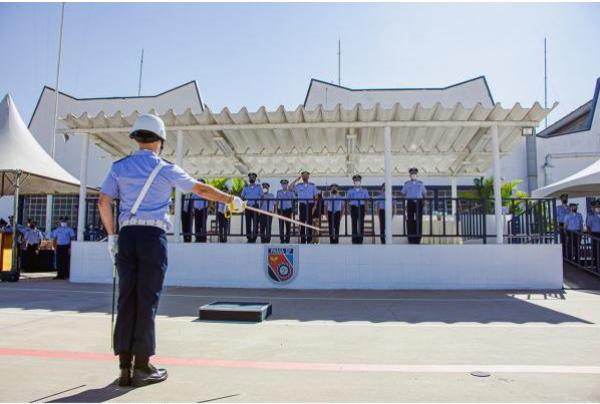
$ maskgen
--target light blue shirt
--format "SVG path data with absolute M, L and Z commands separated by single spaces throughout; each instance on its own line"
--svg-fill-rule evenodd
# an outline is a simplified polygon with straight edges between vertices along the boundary
M 121 223 L 129 218 L 131 209 L 151 172 L 161 160 L 159 156 L 149 150 L 138 150 L 128 157 L 115 162 L 112 167 L 102 185 L 101 192 L 112 198 L 120 198 L 119 210 L 120 208 L 119 221 Z M 184 193 L 190 193 L 197 182 L 177 165 L 167 164 L 159 172 L 139 208 L 135 217 L 144 220 L 159 220 L 164 222 L 168 229 L 172 228 L 169 215 L 169 210 L 172 188 L 175 187 Z
M 224 213 L 225 206 L 226 205 L 220 202 L 218 202 L 217 205 L 217 211 L 221 213 Z
M 361 187 L 362 188 L 351 188 L 347 193 L 347 198 L 350 202 L 349 201 L 350 206 L 365 206 L 365 199 L 369 199 L 369 195 L 367 190 Z
M 339 194 L 330 194 L 329 198 L 327 198 L 326 203 L 326 205 L 328 212 L 333 212 L 333 213 L 341 211 L 344 204 L 345 198 L 338 193 Z
M 568 206 L 568 205 L 561 204 L 556 207 L 556 211 L 557 219 L 558 223 L 560 223 L 564 224 L 565 216 L 569 214 L 570 210 Z
M 569 214 L 565 216 L 565 229 L 569 231 L 580 231 L 582 230 L 583 222 L 583 216 L 578 212 L 570 212 Z
M 296 195 L 293 191 L 281 189 L 277 191 L 276 197 L 280 200 L 279 203 L 279 208 L 283 210 L 291 209 L 293 206 L 293 199 L 295 199 Z
M 195 194 L 192 195 L 193 207 L 196 209 L 202 209 L 207 207 L 208 205 L 208 201 Z
M 414 181 L 410 180 L 405 182 L 403 187 L 402 192 L 406 198 L 411 199 L 422 199 L 425 195 L 427 191 L 425 186 L 423 182 L 419 180 Z
M 385 192 L 380 192 L 374 202 L 374 209 L 378 209 L 385 210 Z
M 242 191 L 241 196 L 243 199 L 248 200 L 248 206 L 258 206 L 258 201 L 262 196 L 263 192 L 262 190 L 262 186 L 256 183 L 254 184 L 249 184 L 244 187 Z
M 38 244 L 44 239 L 44 235 L 43 234 L 40 230 L 36 228 L 37 229 L 29 229 L 25 232 L 24 233 L 24 238 L 27 243 L 31 245 L 32 244 Z
M 71 245 L 71 239 L 75 237 L 75 233 L 72 228 L 68 226 L 64 227 L 60 226 L 54 230 L 51 234 L 51 238 L 57 240 L 57 245 L 63 246 L 64 245 Z
M 592 214 L 587 216 L 586 223 L 586 227 L 592 232 L 600 232 L 600 214 L 594 213 Z
M 314 183 L 309 182 L 307 183 L 303 182 L 295 185 L 294 190 L 301 204 L 314 203 L 314 199 L 318 192 L 317 188 Z
M 276 203 L 275 197 L 272 193 L 268 192 L 267 193 L 263 193 L 262 198 L 260 202 L 259 208 L 266 211 L 270 212 L 274 212 L 275 203 Z

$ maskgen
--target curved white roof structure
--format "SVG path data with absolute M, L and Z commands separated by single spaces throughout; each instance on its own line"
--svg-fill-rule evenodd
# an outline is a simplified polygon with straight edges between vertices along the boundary
M 1 147 L 0 168 L 0 196 L 13 195 L 14 191 L 13 183 L 17 172 L 22 172 L 20 190 L 20 194 L 48 194 L 78 192 L 80 185 L 79 181 L 53 160 L 32 135 L 23 121 L 10 95 L 6 95 L 0 104 L 0 143 Z
M 498 104 L 488 106 L 478 103 L 468 107 L 459 102 L 445 106 L 438 102 L 430 106 L 420 104 L 365 107 L 358 103 L 347 109 L 339 104 L 329 109 L 319 105 L 312 110 L 301 106 L 293 110 L 287 110 L 282 106 L 269 112 L 264 106 L 253 113 L 244 108 L 237 112 L 231 112 L 226 108 L 219 112 L 206 111 L 195 113 L 189 109 L 181 113 L 171 110 L 161 114 L 170 134 L 163 154 L 165 158 L 175 160 L 178 130 L 183 134 L 183 164 L 185 169 L 197 176 L 212 177 L 241 175 L 250 169 L 262 175 L 293 175 L 306 168 L 315 176 L 328 176 L 359 172 L 364 175 L 380 175 L 384 173 L 383 152 L 383 127 L 391 127 L 392 173 L 404 174 L 409 166 L 417 166 L 423 175 L 480 175 L 492 166 L 492 148 L 488 128 L 498 126 L 501 153 L 508 153 L 513 145 L 521 136 L 521 127 L 536 127 L 553 108 L 545 109 L 537 103 L 530 107 L 523 107 L 518 103 L 507 109 Z M 88 133 L 92 141 L 115 157 L 121 157 L 132 152 L 136 146 L 126 135 L 138 115 L 137 111 L 126 115 L 121 111 L 108 115 L 101 111 L 95 116 L 70 114 L 62 118 L 65 133 Z
M 582 170 L 572 175 L 554 183 L 533 191 L 532 196 L 537 198 L 552 197 L 558 197 L 561 193 L 566 193 L 571 197 L 583 197 L 600 194 L 600 160 L 599 160 Z

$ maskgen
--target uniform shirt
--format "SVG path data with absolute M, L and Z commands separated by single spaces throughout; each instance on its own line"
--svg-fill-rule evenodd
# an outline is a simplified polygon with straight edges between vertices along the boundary
M 275 197 L 272 193 L 268 192 L 267 193 L 263 193 L 259 206 L 260 209 L 270 212 L 274 212 L 275 202 L 276 204 Z
M 226 205 L 220 202 L 218 202 L 217 205 L 217 211 L 220 213 L 224 213 L 225 206 Z
M 119 221 L 121 223 L 129 218 L 131 209 L 151 172 L 161 160 L 158 155 L 149 150 L 138 150 L 128 157 L 113 163 L 112 167 L 102 185 L 101 192 L 112 198 L 120 198 L 119 210 L 120 208 Z M 164 222 L 169 230 L 172 228 L 169 215 L 169 210 L 172 188 L 175 187 L 184 193 L 190 193 L 197 182 L 177 165 L 167 164 L 158 173 L 140 206 L 135 217 L 144 220 L 159 220 Z
M 564 224 L 565 216 L 569 214 L 570 210 L 568 206 L 569 205 L 560 204 L 562 205 L 557 206 L 556 209 L 556 214 L 558 223 Z
M 73 237 L 75 237 L 75 233 L 73 229 L 68 226 L 64 227 L 60 226 L 54 230 L 51 234 L 51 238 L 57 240 L 57 245 L 62 246 L 66 245 L 70 245 Z
M 350 206 L 358 206 L 360 203 L 360 207 L 365 205 L 365 201 L 369 196 L 368 191 L 365 189 L 361 187 L 362 188 L 351 188 L 347 193 L 347 198 L 350 202 L 349 201 Z
M 294 186 L 294 190 L 297 196 L 300 203 L 303 204 L 310 203 L 314 203 L 314 199 L 318 192 L 318 191 L 314 183 L 309 182 L 305 183 L 303 182 Z
M 374 209 L 386 210 L 385 209 L 385 192 L 380 192 L 374 202 Z
M 414 181 L 410 180 L 404 183 L 402 190 L 402 192 L 406 198 L 413 199 L 422 199 L 426 192 L 426 188 L 423 182 L 419 180 Z
M 24 231 L 24 236 L 25 242 L 26 240 L 29 245 L 35 244 L 39 244 L 44 238 L 44 236 L 42 232 L 38 229 L 33 229 L 29 228 L 25 233 Z
M 345 198 L 343 197 L 338 193 L 339 194 L 330 194 L 330 195 L 327 201 L 326 199 L 326 204 L 328 212 L 336 213 L 337 212 L 341 211 L 342 207 L 343 207 Z
M 276 198 L 280 200 L 279 203 L 279 208 L 283 210 L 291 209 L 293 206 L 293 199 L 295 199 L 296 195 L 293 191 L 281 189 L 277 191 Z
M 587 216 L 586 223 L 586 227 L 592 232 L 600 232 L 600 214 L 596 213 Z
M 263 193 L 261 185 L 254 183 L 256 184 L 249 184 L 244 187 L 241 194 L 241 198 L 248 200 L 248 206 L 258 206 L 259 200 L 262 196 Z
M 573 231 L 581 231 L 583 223 L 583 216 L 578 212 L 570 212 L 569 214 L 565 216 L 565 226 L 566 230 Z
M 192 195 L 193 207 L 196 209 L 203 209 L 207 207 L 208 207 L 208 201 L 195 194 Z

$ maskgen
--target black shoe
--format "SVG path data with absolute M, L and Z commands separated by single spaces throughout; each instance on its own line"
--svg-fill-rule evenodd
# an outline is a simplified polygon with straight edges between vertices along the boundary
M 134 369 L 133 376 L 131 380 L 131 385 L 135 387 L 142 387 L 147 385 L 152 384 L 158 383 L 164 381 L 168 378 L 168 374 L 166 369 L 158 369 L 149 363 L 146 369 Z
M 118 381 L 118 385 L 122 387 L 127 387 L 131 386 L 132 374 L 131 369 L 121 369 L 120 377 L 119 377 Z

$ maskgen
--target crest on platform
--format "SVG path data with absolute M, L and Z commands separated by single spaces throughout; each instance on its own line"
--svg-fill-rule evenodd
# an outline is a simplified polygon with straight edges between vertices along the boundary
M 272 281 L 279 284 L 283 284 L 291 282 L 297 274 L 297 247 L 291 246 L 265 246 L 265 255 L 266 261 L 265 265 L 268 278 Z

